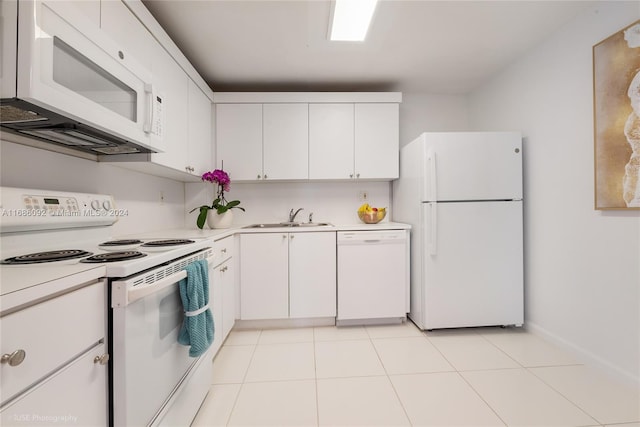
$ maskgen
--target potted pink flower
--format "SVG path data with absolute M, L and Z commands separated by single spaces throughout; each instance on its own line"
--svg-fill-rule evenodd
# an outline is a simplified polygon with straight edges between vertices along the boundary
M 237 208 L 245 212 L 244 208 L 239 206 L 240 202 L 239 200 L 226 201 L 224 193 L 230 191 L 230 179 L 228 174 L 222 169 L 217 169 L 212 171 L 206 172 L 202 175 L 202 181 L 213 183 L 217 185 L 216 198 L 211 205 L 204 205 L 193 209 L 192 212 L 198 209 L 200 210 L 196 223 L 198 228 L 202 229 L 206 220 L 211 228 L 227 228 L 231 225 L 232 219 L 232 214 L 231 209 Z

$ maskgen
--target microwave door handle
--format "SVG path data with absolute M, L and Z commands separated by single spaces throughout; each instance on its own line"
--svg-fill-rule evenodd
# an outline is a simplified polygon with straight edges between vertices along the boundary
M 153 128 L 154 115 L 153 94 L 153 86 L 149 83 L 144 83 L 144 89 L 146 101 L 146 119 L 143 125 L 143 131 L 148 134 L 152 132 Z
M 120 288 L 127 285 L 123 282 L 119 283 L 115 281 L 114 286 L 113 302 L 118 306 L 127 305 L 147 296 L 160 291 L 168 287 L 176 284 L 187 277 L 186 270 L 182 270 L 159 281 L 149 284 L 136 286 L 125 290 Z M 121 298 L 116 297 L 116 294 L 120 295 L 125 294 L 126 296 L 124 301 L 119 301 Z M 212 258 L 207 260 L 209 267 L 213 266 L 214 259 Z

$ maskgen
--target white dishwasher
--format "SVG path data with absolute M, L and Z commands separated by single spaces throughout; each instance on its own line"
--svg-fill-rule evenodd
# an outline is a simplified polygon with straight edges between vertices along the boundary
M 338 263 L 337 261 L 338 289 L 337 320 L 339 324 L 355 324 L 362 320 L 404 320 L 408 311 L 407 300 L 408 295 L 407 234 L 406 230 L 381 230 L 371 231 L 337 232 Z

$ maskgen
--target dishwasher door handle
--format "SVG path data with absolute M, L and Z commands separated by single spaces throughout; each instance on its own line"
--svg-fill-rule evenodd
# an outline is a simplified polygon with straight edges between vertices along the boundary
M 371 239 L 369 240 L 365 240 L 362 242 L 367 243 L 378 243 L 382 240 L 378 239 Z

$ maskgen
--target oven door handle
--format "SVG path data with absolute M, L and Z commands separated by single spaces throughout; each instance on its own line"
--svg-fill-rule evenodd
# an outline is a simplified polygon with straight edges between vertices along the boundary
M 153 283 L 135 286 L 129 286 L 127 290 L 127 282 L 113 282 L 112 305 L 113 308 L 117 308 L 124 307 L 140 299 L 174 285 L 178 283 L 181 280 L 186 278 L 187 274 L 186 270 L 182 270 Z M 210 268 L 214 262 L 213 258 L 206 259 Z

